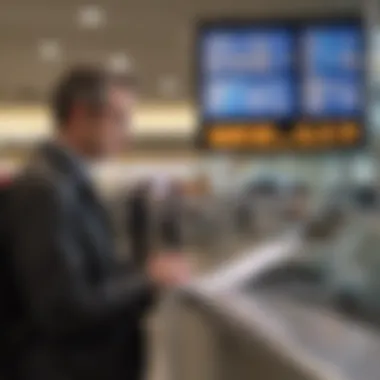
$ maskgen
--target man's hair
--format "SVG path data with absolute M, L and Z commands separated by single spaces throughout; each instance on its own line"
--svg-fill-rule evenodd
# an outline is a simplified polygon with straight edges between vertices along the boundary
M 82 103 L 89 107 L 91 107 L 95 110 L 100 108 L 106 101 L 105 95 L 106 89 L 112 86 L 122 87 L 128 89 L 135 85 L 134 80 L 131 76 L 109 72 L 101 68 L 89 66 L 81 66 L 69 70 L 61 79 L 58 84 L 54 89 L 51 100 L 52 112 L 58 127 L 64 126 L 71 114 L 73 108 L 77 103 Z

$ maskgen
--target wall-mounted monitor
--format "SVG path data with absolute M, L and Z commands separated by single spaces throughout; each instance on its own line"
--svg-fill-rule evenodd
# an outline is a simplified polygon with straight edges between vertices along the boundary
M 342 18 L 250 21 L 216 21 L 202 22 L 199 27 L 196 42 L 197 94 L 199 117 L 198 145 L 216 151 L 255 152 L 270 152 L 287 151 L 320 152 L 357 148 L 363 145 L 365 138 L 365 113 L 366 93 L 365 68 L 366 64 L 365 33 L 360 17 Z

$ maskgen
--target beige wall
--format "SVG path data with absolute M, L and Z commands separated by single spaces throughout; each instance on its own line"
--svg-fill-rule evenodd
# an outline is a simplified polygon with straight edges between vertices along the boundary
M 194 110 L 190 105 L 185 103 L 171 104 L 155 104 L 141 105 L 136 111 L 132 128 L 132 133 L 137 137 L 191 137 L 195 131 L 196 125 L 196 118 Z M 0 105 L 0 143 L 11 141 L 31 141 L 40 138 L 49 134 L 51 124 L 48 109 L 42 106 L 14 106 Z

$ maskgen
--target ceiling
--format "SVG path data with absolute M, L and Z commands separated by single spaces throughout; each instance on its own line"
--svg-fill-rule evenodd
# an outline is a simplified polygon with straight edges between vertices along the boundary
M 261 15 L 301 13 L 311 14 L 324 12 L 329 13 L 356 10 L 360 7 L 361 0 L 173 0 L 101 0 L 91 3 L 102 8 L 107 20 L 104 27 L 91 30 L 81 28 L 77 21 L 78 11 L 86 2 L 75 0 L 1 0 L 0 7 L 0 100 L 13 101 L 30 101 L 43 99 L 51 85 L 61 71 L 73 64 L 80 62 L 104 62 L 114 53 L 125 53 L 131 58 L 139 77 L 143 97 L 150 100 L 166 99 L 183 100 L 191 99 L 193 50 L 192 38 L 197 19 L 222 15 L 247 17 Z M 62 50 L 62 58 L 52 62 L 43 60 L 39 54 L 38 43 L 45 39 L 52 39 L 58 42 Z M 170 94 L 163 95 L 159 87 L 161 79 L 168 76 L 176 84 L 175 88 Z

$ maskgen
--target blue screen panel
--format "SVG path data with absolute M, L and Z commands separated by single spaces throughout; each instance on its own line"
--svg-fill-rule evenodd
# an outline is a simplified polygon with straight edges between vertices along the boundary
M 302 48 L 306 66 L 313 74 L 320 75 L 331 73 L 337 74 L 342 73 L 348 75 L 352 75 L 357 74 L 360 70 L 363 57 L 361 35 L 359 28 L 351 27 L 309 27 L 302 31 L 303 35 Z
M 201 67 L 204 79 L 202 93 L 202 110 L 205 118 L 261 118 L 265 117 L 280 118 L 290 116 L 295 110 L 294 82 L 291 78 L 293 70 L 293 34 L 285 29 L 263 29 L 248 28 L 239 30 L 220 30 L 207 33 L 203 39 Z
M 220 30 L 208 33 L 204 36 L 202 48 L 202 64 L 203 72 L 207 75 L 240 75 L 244 74 L 249 75 L 270 75 L 276 72 L 290 70 L 292 63 L 292 48 L 293 36 L 289 31 L 283 30 L 257 30 L 250 28 L 239 30 Z
M 224 78 L 211 80 L 206 84 L 204 92 L 203 109 L 204 115 L 208 118 L 268 118 L 279 118 L 290 117 L 294 114 L 296 105 L 294 100 L 294 85 L 289 78 L 281 76 L 272 76 L 268 78 L 258 78 L 254 77 L 246 78 Z
M 344 117 L 349 118 L 361 115 L 363 107 L 363 100 L 361 94 L 361 89 L 362 85 L 361 80 L 342 77 L 319 76 L 310 78 L 304 82 L 303 103 L 304 114 L 313 117 L 323 118 L 338 117 Z
M 358 116 L 363 110 L 362 87 L 362 77 L 364 54 L 361 38 L 361 32 L 359 28 L 351 27 L 310 27 L 303 31 L 302 40 L 302 48 L 304 64 L 301 77 L 303 82 L 303 104 L 302 113 L 315 117 L 325 117 L 344 116 L 349 117 Z

